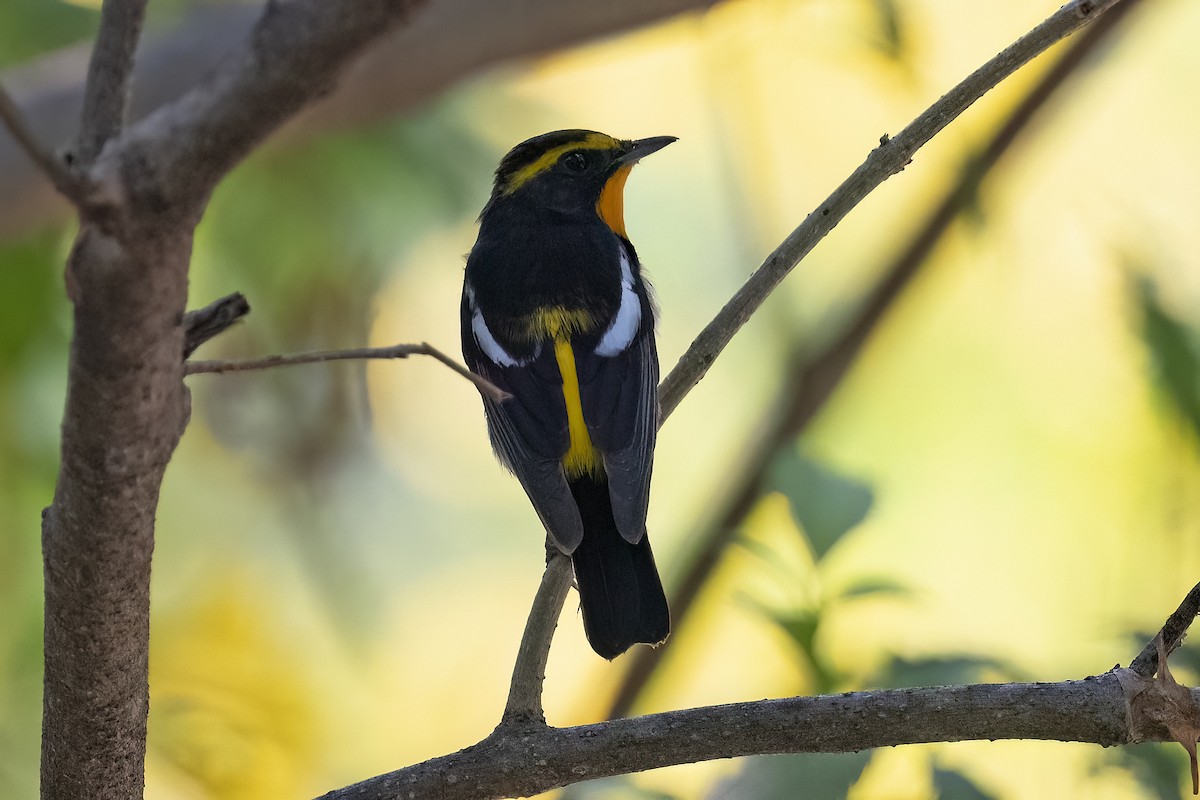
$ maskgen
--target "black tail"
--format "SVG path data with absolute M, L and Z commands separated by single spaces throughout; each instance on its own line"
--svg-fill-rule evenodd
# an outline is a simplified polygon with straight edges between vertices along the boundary
M 583 521 L 584 537 L 572 556 L 579 592 L 585 632 L 589 642 L 597 654 L 610 660 L 623 653 L 635 643 L 657 644 L 667 638 L 670 630 L 669 610 L 647 535 L 637 544 L 631 544 L 621 537 L 614 522 L 607 481 L 584 476 L 571 482 L 571 488 Z

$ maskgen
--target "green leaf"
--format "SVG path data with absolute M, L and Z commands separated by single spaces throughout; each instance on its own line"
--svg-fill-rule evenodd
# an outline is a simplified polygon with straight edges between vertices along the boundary
M 995 796 L 983 791 L 972 781 L 960 772 L 935 767 L 933 771 L 933 785 L 938 800 L 996 800 Z
M 768 481 L 770 487 L 781 492 L 788 498 L 794 518 L 803 529 L 818 561 L 850 530 L 863 521 L 873 502 L 873 492 L 867 484 L 834 471 L 792 449 L 788 449 L 777 458 L 771 468 Z
M 1196 435 L 1200 437 L 1200 352 L 1194 332 L 1170 315 L 1160 303 L 1154 286 L 1150 280 L 1140 279 L 1137 283 L 1138 299 L 1142 316 L 1142 336 L 1149 350 L 1155 379 L 1163 394 Z
M 811 798 L 815 800 L 833 800 L 846 797 L 850 789 L 858 780 L 870 760 L 870 751 L 853 753 L 758 756 L 746 759 L 740 772 L 718 784 L 709 796 L 709 800 L 793 800 L 798 797 Z

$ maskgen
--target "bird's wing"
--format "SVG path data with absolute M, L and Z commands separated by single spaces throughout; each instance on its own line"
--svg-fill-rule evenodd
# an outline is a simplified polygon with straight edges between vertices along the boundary
M 583 536 L 582 521 L 561 467 L 561 459 L 569 445 L 568 421 L 558 368 L 552 348 L 544 347 L 527 361 L 505 366 L 498 364 L 484 350 L 472 332 L 468 306 L 464 301 L 463 338 L 464 358 L 471 369 L 511 395 L 510 399 L 500 403 L 484 398 L 485 413 L 492 445 L 501 463 L 514 473 L 524 488 L 542 522 L 560 549 L 569 554 L 575 550 Z
M 613 356 L 600 356 L 591 351 L 576 355 L 583 415 L 594 445 L 601 453 L 608 481 L 614 519 L 622 538 L 636 544 L 644 536 L 658 417 L 657 388 L 659 369 L 651 319 L 624 350 Z

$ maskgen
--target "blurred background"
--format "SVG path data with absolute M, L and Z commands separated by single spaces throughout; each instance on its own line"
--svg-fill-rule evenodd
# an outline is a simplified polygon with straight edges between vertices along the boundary
M 557 726 L 719 702 L 889 686 L 1078 678 L 1128 663 L 1200 576 L 1200 325 L 1200 104 L 1195 103 L 1200 5 L 1185 0 L 1127 3 L 1132 8 L 1081 48 L 1079 36 L 1054 48 L 969 110 L 848 217 L 789 278 L 661 430 L 649 524 L 668 591 L 679 594 L 670 646 L 603 662 L 586 647 L 574 596 L 568 598 L 547 669 L 547 720 Z M 426 341 L 456 354 L 462 269 L 498 158 L 517 141 L 554 128 L 588 127 L 626 138 L 673 134 L 680 142 L 640 164 L 626 190 L 626 224 L 658 292 L 663 374 L 751 270 L 875 148 L 969 72 L 1056 9 L 1056 1 L 965 4 L 948 0 L 737 0 L 537 56 L 501 59 L 482 52 L 467 76 L 389 112 L 346 113 L 341 125 L 294 126 L 222 183 L 196 235 L 192 306 L 241 290 L 254 313 L 196 357 L 234 358 L 311 349 Z M 147 798 L 169 800 L 301 798 L 475 743 L 497 723 L 526 614 L 541 572 L 543 533 L 519 486 L 494 463 L 474 388 L 429 359 L 190 377 L 194 415 L 163 485 L 155 568 Z M 41 675 L 40 510 L 52 499 L 70 317 L 60 278 L 73 226 L 8 160 L 0 192 L 0 797 L 36 797 Z M 572 798 L 1177 798 L 1185 792 L 1186 756 L 1174 744 L 1113 749 L 1038 741 L 913 746 L 842 756 L 787 756 L 714 762 L 577 785 L 557 795 Z M 80 80 L 97 4 L 12 0 L 0 6 L 0 78 L 30 105 Z M 146 42 L 174 42 L 202 2 L 153 2 Z M 1173 660 L 1180 678 L 1194 682 L 1200 656 L 1185 646 Z M 812 364 L 834 364 L 834 391 L 824 400 Z M 204 13 L 256 12 L 219 3 Z M 510 15 L 514 31 L 535 22 Z

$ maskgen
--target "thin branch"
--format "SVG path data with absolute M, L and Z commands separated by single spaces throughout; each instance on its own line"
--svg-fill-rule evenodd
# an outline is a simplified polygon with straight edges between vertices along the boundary
M 129 102 L 130 84 L 134 58 L 144 19 L 147 0 L 104 0 L 99 29 L 89 65 L 80 130 L 76 155 L 81 165 L 90 166 L 99 154 L 105 143 L 119 135 L 125 125 Z
M 184 348 L 183 356 L 186 360 L 198 347 L 223 332 L 246 316 L 251 310 L 248 301 L 241 293 L 233 293 L 217 300 L 205 307 L 188 312 L 184 320 Z
M 705 529 L 689 539 L 693 555 L 669 598 L 676 632 L 682 627 L 699 593 L 762 492 L 766 473 L 779 449 L 796 439 L 826 404 L 877 327 L 963 209 L 971 205 L 982 184 L 1049 101 L 1130 12 L 1140 4 L 1140 0 L 1125 0 L 1082 32 L 1067 51 L 1045 73 L 999 127 L 989 141 L 960 170 L 961 179 L 949 189 L 896 259 L 881 272 L 882 276 L 843 331 L 814 357 L 793 356 L 790 375 L 777 398 L 769 427 L 757 436 L 735 474 L 741 476 Z M 639 648 L 633 656 L 609 712 L 609 719 L 626 715 L 676 639 L 672 638 L 660 648 Z
M 532 606 L 521 641 L 513 671 L 508 697 L 500 725 L 541 723 L 545 722 L 542 704 L 542 692 L 549 650 L 561 611 L 570 587 L 572 571 L 570 559 L 548 544 L 548 562 Z
M 1159 634 L 1147 644 L 1140 654 L 1131 663 L 1129 669 L 1145 678 L 1149 678 L 1155 674 L 1161 661 L 1179 646 L 1187 630 L 1200 612 L 1200 584 L 1196 584 L 1185 597 L 1179 606 L 1165 622 Z
M 77 203 L 80 194 L 78 181 L 62 161 L 52 152 L 43 146 L 33 134 L 11 96 L 4 87 L 0 84 L 0 119 L 29 159 L 35 164 L 64 196 Z
M 913 121 L 901 133 L 882 142 L 840 187 L 811 213 L 764 262 L 699 335 L 659 387 L 663 420 L 670 415 L 685 395 L 699 382 L 722 350 L 789 272 L 863 199 L 883 181 L 904 169 L 921 147 L 989 90 L 1057 41 L 1094 20 L 1122 0 L 1073 0 L 963 80 Z
M 1027 739 L 1087 742 L 1108 746 L 1128 744 L 1127 705 L 1118 669 L 1100 676 L 1058 683 L 1027 683 L 885 690 L 816 697 L 798 697 L 689 709 L 569 728 L 533 727 L 516 732 L 501 728 L 481 742 L 456 753 L 373 778 L 324 795 L 323 800 L 389 800 L 393 798 L 485 799 L 529 796 L 580 781 L 698 761 L 767 753 L 846 752 L 913 743 L 974 740 Z
M 510 398 L 509 394 L 427 343 L 414 344 L 400 344 L 384 347 L 370 347 L 276 355 L 246 360 L 224 360 L 190 361 L 185 364 L 185 375 L 202 374 L 220 374 L 260 370 L 278 367 L 343 360 L 384 359 L 404 359 L 411 355 L 423 355 L 430 356 L 472 382 L 485 397 L 496 402 L 503 402 Z

